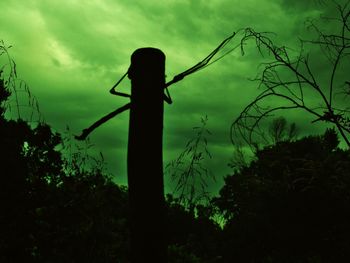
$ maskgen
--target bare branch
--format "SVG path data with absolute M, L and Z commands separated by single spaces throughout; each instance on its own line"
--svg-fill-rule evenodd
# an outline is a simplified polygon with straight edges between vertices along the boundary
M 259 88 L 263 89 L 252 102 L 247 105 L 233 122 L 231 128 L 231 137 L 232 143 L 235 143 L 235 137 L 239 135 L 244 141 L 250 145 L 255 144 L 258 139 L 265 141 L 265 136 L 260 124 L 265 119 L 269 117 L 278 110 L 297 109 L 302 110 L 316 118 L 312 123 L 319 121 L 324 121 L 334 125 L 338 130 L 349 148 L 350 124 L 349 109 L 346 107 L 340 108 L 335 106 L 339 104 L 334 101 L 335 87 L 336 82 L 339 75 L 337 73 L 344 58 L 350 54 L 349 20 L 350 14 L 349 6 L 350 0 L 346 5 L 335 4 L 340 16 L 336 18 L 324 18 L 333 23 L 337 23 L 340 31 L 329 34 L 322 31 L 315 21 L 308 20 L 308 28 L 312 30 L 318 35 L 318 39 L 314 40 L 300 40 L 301 45 L 299 54 L 295 57 L 291 56 L 288 48 L 284 46 L 276 46 L 267 32 L 255 32 L 252 28 L 247 28 L 241 42 L 241 49 L 243 55 L 246 42 L 251 40 L 255 41 L 258 51 L 262 56 L 266 51 L 274 60 L 264 64 L 260 76 L 254 79 L 259 82 Z M 329 79 L 329 83 L 322 83 L 322 90 L 310 63 L 310 55 L 304 52 L 304 44 L 321 47 L 323 54 L 331 63 Z M 305 91 L 313 91 L 313 100 L 318 99 L 319 107 L 315 107 L 306 96 L 310 96 L 310 92 Z M 279 99 L 279 105 L 267 107 L 271 102 L 270 98 Z M 345 87 L 350 87 L 349 81 L 345 80 Z

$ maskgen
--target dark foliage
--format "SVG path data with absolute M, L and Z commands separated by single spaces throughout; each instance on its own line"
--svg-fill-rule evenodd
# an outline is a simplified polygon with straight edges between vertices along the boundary
M 47 124 L 41 123 L 34 127 L 22 120 L 9 120 L 4 117 L 6 107 L 4 103 L 11 94 L 0 77 L 0 157 L 1 176 L 0 191 L 0 262 L 129 262 L 129 230 L 127 189 L 113 183 L 109 177 L 104 174 L 101 167 L 97 164 L 86 169 L 82 169 L 82 161 L 79 153 L 70 156 L 70 161 L 66 160 L 58 149 L 68 142 L 63 142 L 61 135 L 53 132 Z M 201 207 L 197 216 L 180 205 L 180 201 L 169 196 L 167 201 L 169 248 L 169 262 L 213 262 L 217 250 L 215 241 L 220 231 L 205 212 L 205 207 Z
M 219 251 L 218 242 L 221 232 L 219 226 L 210 219 L 211 214 L 212 214 L 209 208 L 201 205 L 196 205 L 196 216 L 193 210 L 187 209 L 183 206 L 179 199 L 174 199 L 172 195 L 168 195 L 167 198 L 168 222 L 169 262 L 197 262 L 206 263 L 219 262 Z
M 339 142 L 335 130 L 327 130 L 324 135 L 308 137 L 293 142 L 283 141 L 258 151 L 255 160 L 250 165 L 243 167 L 232 175 L 225 178 L 225 184 L 215 202 L 227 221 L 225 226 L 222 246 L 225 262 L 347 262 L 350 258 L 350 229 L 349 225 L 350 215 L 350 152 L 337 148 Z
M 233 176 L 227 176 L 219 197 L 213 200 L 219 213 L 227 221 L 222 231 L 212 219 L 214 207 L 199 205 L 190 210 L 181 205 L 179 200 L 171 196 L 167 197 L 168 225 L 168 246 L 169 262 L 301 262 L 344 262 L 349 259 L 350 243 L 349 239 L 350 201 L 349 187 L 350 153 L 338 148 L 339 141 L 334 130 L 328 130 L 324 135 L 306 137 L 296 141 L 276 140 L 276 144 L 257 151 L 255 161 L 236 170 Z M 0 196 L 0 262 L 128 262 L 129 254 L 128 206 L 127 189 L 116 185 L 104 174 L 98 165 L 86 171 L 79 166 L 79 160 L 65 161 L 58 147 L 62 142 L 61 135 L 52 132 L 49 126 L 43 123 L 31 128 L 24 120 L 7 120 L 4 116 L 5 108 L 4 103 L 11 93 L 6 89 L 4 81 L 0 80 L 0 117 L 1 173 Z
M 125 262 L 127 254 L 128 237 L 127 214 L 127 190 L 117 186 L 97 168 L 91 171 L 83 172 L 75 167 L 71 167 L 70 173 L 64 172 L 66 166 L 61 153 L 56 148 L 62 141 L 60 135 L 52 132 L 49 126 L 42 123 L 33 128 L 22 120 L 8 120 L 4 118 L 5 109 L 4 104 L 5 100 L 9 98 L 11 92 L 5 87 L 5 83 L 1 78 L 0 83 L 1 106 L 0 127 L 0 162 L 1 172 L 0 195 L 0 262 Z

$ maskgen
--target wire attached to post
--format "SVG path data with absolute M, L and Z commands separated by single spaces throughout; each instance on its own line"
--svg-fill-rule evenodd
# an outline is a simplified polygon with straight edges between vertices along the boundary
M 210 54 L 197 64 L 181 73 L 176 75 L 170 82 L 166 83 L 164 88 L 166 93 L 164 95 L 164 99 L 168 104 L 172 104 L 172 100 L 168 88 L 169 86 L 180 81 L 185 77 L 202 69 L 221 59 L 238 47 L 238 46 L 234 47 L 218 58 L 210 63 L 211 59 L 222 49 L 223 49 L 226 44 L 231 41 L 236 34 L 236 31 L 232 35 L 222 41 L 217 48 L 214 49 Z M 78 140 L 85 140 L 88 135 L 94 130 L 101 125 L 106 122 L 120 113 L 130 109 L 130 103 L 129 103 L 108 114 L 97 121 L 88 128 L 83 130 L 82 135 L 74 137 Z M 124 93 L 116 91 L 116 88 L 128 74 L 129 70 L 118 80 L 118 82 L 111 88 L 110 93 L 114 95 L 125 97 L 131 97 L 131 95 Z
M 227 52 L 222 56 L 215 60 L 211 63 L 209 63 L 214 56 L 222 49 L 224 48 L 226 44 L 230 42 L 236 34 L 236 32 L 233 33 L 233 34 L 222 41 L 210 54 L 201 61 L 192 67 L 177 75 L 169 82 L 166 84 L 166 88 L 173 84 L 183 79 L 188 75 L 189 75 L 198 71 L 210 65 L 218 60 L 222 58 L 234 50 L 236 47 L 232 49 Z
M 116 91 L 116 88 L 128 74 L 129 70 L 118 80 L 118 81 L 110 90 L 109 92 L 114 95 L 125 97 L 129 97 L 130 99 L 131 95 L 125 93 L 119 92 Z
M 129 73 L 129 69 L 117 82 L 110 90 L 109 92 L 114 95 L 131 98 L 131 95 L 124 93 L 116 91 L 116 88 Z M 168 104 L 172 104 L 172 100 L 169 92 L 167 88 L 167 86 L 165 86 L 166 94 L 164 94 L 164 102 L 165 100 Z
M 172 100 L 169 92 L 167 86 L 165 88 L 166 94 L 164 94 L 164 102 L 165 100 L 168 104 L 172 104 L 174 102 Z

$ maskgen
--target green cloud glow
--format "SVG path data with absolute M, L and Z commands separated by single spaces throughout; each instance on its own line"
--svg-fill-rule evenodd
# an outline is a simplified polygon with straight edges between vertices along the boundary
M 307 17 L 319 17 L 327 6 L 310 1 L 264 0 L 260 1 L 218 0 L 213 1 L 191 0 L 148 1 L 104 0 L 99 1 L 59 0 L 44 1 L 36 0 L 24 1 L 12 0 L 0 2 L 0 38 L 13 47 L 10 52 L 17 64 L 20 77 L 26 81 L 37 98 L 46 120 L 55 129 L 62 132 L 67 124 L 76 134 L 101 116 L 124 104 L 127 100 L 109 95 L 108 90 L 128 68 L 131 54 L 138 47 L 151 46 L 162 49 L 167 57 L 167 79 L 169 80 L 176 74 L 192 66 L 209 53 L 226 37 L 240 28 L 252 27 L 259 31 L 276 32 L 277 42 L 288 46 L 296 44 L 299 36 L 305 33 L 304 22 Z M 257 83 L 251 82 L 247 79 L 255 77 L 261 60 L 252 42 L 243 58 L 238 49 L 223 60 L 200 72 L 190 76 L 170 89 L 175 104 L 165 106 L 164 153 L 165 162 L 180 153 L 192 133 L 192 127 L 198 125 L 202 116 L 209 115 L 208 129 L 214 134 L 209 138 L 213 159 L 209 165 L 218 178 L 217 183 L 211 187 L 216 191 L 222 183 L 222 177 L 231 172 L 227 166 L 233 150 L 229 137 L 230 124 L 243 108 L 257 93 Z M 90 139 L 97 151 L 103 151 L 111 172 L 116 175 L 117 182 L 126 183 L 126 149 L 128 122 L 128 114 L 124 113 L 102 126 L 92 134 Z M 316 125 L 310 128 L 309 123 L 302 122 L 304 116 L 299 113 L 291 115 L 293 121 L 300 121 L 301 128 L 318 132 Z M 127 80 L 120 87 L 127 92 L 131 84 Z

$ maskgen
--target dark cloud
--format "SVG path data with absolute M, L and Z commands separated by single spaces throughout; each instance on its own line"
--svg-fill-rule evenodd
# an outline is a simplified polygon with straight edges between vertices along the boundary
M 78 133 L 96 120 L 114 109 L 123 105 L 127 100 L 109 95 L 108 90 L 127 69 L 130 63 L 130 55 L 135 49 L 145 46 L 155 46 L 166 52 L 168 81 L 178 73 L 194 65 L 206 56 L 227 36 L 241 28 L 252 27 L 259 31 L 276 32 L 272 36 L 279 44 L 296 47 L 299 37 L 309 33 L 305 29 L 304 22 L 308 17 L 317 18 L 322 14 L 334 14 L 325 4 L 314 1 L 289 1 L 285 0 L 263 1 L 196 0 L 142 1 L 110 0 L 92 0 L 87 2 L 69 1 L 10 0 L 1 2 L 0 37 L 13 46 L 12 54 L 17 63 L 18 71 L 21 77 L 26 80 L 37 97 L 46 120 L 59 131 L 69 125 L 73 133 Z M 255 77 L 261 63 L 270 59 L 267 55 L 261 58 L 253 42 L 246 46 L 246 54 L 242 57 L 238 50 L 202 71 L 188 77 L 170 88 L 174 104 L 165 106 L 164 141 L 164 158 L 167 162 L 179 154 L 193 134 L 192 127 L 200 125 L 200 118 L 208 115 L 208 128 L 213 134 L 209 140 L 209 146 L 212 150 L 213 158 L 208 164 L 219 177 L 230 173 L 226 164 L 231 156 L 232 145 L 229 139 L 229 128 L 232 120 L 236 118 L 244 106 L 252 100 L 257 93 L 257 83 L 247 80 Z M 128 113 L 124 113 L 98 129 L 91 137 L 96 153 L 102 150 L 108 163 L 108 167 L 117 177 L 120 182 L 126 182 L 126 147 L 128 123 Z M 305 123 L 304 114 L 297 112 L 289 115 L 292 120 L 300 121 L 308 132 L 315 127 Z M 131 83 L 126 79 L 119 87 L 128 93 Z M 327 68 L 319 66 L 315 69 L 322 74 Z M 236 45 L 240 40 L 238 35 L 230 47 Z
M 326 1 L 322 0 L 282 0 L 282 6 L 286 8 L 290 11 L 294 11 L 295 12 L 299 11 L 300 12 L 304 12 L 311 9 L 319 8 L 323 6 L 327 0 Z

